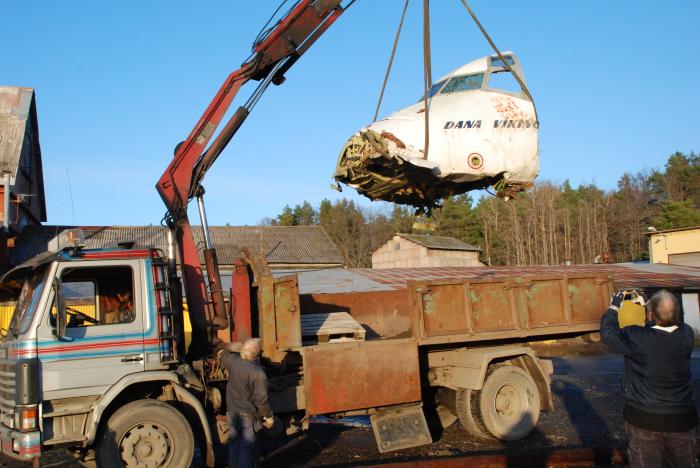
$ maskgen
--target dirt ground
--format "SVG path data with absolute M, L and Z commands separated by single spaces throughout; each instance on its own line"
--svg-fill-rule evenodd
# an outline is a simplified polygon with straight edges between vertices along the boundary
M 526 458 L 536 466 L 539 459 L 543 459 L 554 450 L 584 448 L 603 449 L 624 448 L 626 443 L 621 412 L 623 403 L 619 384 L 623 361 L 620 355 L 608 354 L 603 344 L 587 343 L 577 339 L 554 343 L 542 343 L 535 345 L 538 355 L 552 359 L 555 371 L 552 380 L 552 390 L 555 402 L 555 411 L 542 414 L 536 429 L 527 437 L 519 441 L 506 443 L 475 439 L 464 432 L 458 423 L 433 436 L 437 441 L 427 446 L 390 453 L 379 454 L 370 427 L 349 427 L 325 424 L 312 424 L 310 430 L 283 440 L 263 440 L 261 445 L 262 467 L 330 467 L 353 466 L 423 459 L 427 457 L 448 457 L 457 455 L 504 454 L 514 467 L 518 460 Z M 49 451 L 41 459 L 41 467 L 71 468 L 80 466 L 62 451 Z M 696 399 L 700 392 L 700 348 L 693 353 L 692 366 Z M 0 457 L 0 466 L 16 468 L 29 466 Z

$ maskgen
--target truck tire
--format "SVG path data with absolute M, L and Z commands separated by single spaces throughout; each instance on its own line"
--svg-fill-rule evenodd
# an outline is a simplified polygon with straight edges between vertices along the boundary
M 111 416 L 99 434 L 96 446 L 96 463 L 98 467 L 181 468 L 189 468 L 194 454 L 194 439 L 190 425 L 180 411 L 168 404 L 155 400 L 137 400 L 123 406 Z
M 478 429 L 489 434 L 495 438 L 506 441 L 518 440 L 528 435 L 537 424 L 540 412 L 540 396 L 536 384 L 529 373 L 519 367 L 508 365 L 496 365 L 489 367 L 482 390 L 472 393 L 471 402 L 471 410 L 474 422 Z
M 480 422 L 480 415 L 474 410 L 474 406 L 472 402 L 474 394 L 478 393 L 478 391 L 464 388 L 456 391 L 455 402 L 455 406 L 458 418 L 463 429 L 473 436 L 482 439 L 489 439 L 493 438 Z

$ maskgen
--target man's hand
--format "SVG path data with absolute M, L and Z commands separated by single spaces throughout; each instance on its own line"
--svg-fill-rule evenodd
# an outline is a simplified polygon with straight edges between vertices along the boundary
M 645 306 L 649 300 L 649 299 L 646 294 L 642 291 L 641 290 L 637 290 L 636 292 L 638 297 L 638 301 L 637 301 L 640 305 Z
M 271 415 L 271 417 L 264 417 L 263 420 L 262 425 L 267 429 L 271 429 L 274 425 L 274 419 Z
M 619 311 L 621 305 L 624 299 L 624 297 L 625 293 L 622 291 L 618 291 L 612 295 L 611 300 L 609 307 L 609 309 L 613 309 L 614 310 Z

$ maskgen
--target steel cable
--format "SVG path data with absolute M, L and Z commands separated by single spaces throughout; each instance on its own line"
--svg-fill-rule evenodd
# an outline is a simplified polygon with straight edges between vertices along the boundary
M 392 67 L 395 54 L 400 36 L 402 30 L 407 9 L 410 0 L 406 0 L 403 10 L 398 28 L 396 33 L 394 42 L 385 76 L 376 108 L 373 118 L 372 123 L 376 122 L 382 101 L 385 90 Z
M 432 87 L 431 62 L 430 45 L 430 28 L 429 5 L 429 0 L 424 0 L 423 3 L 424 16 L 423 27 L 424 77 L 424 120 L 425 124 L 424 135 L 424 151 L 423 158 L 428 159 L 429 141 L 429 94 Z
M 536 107 L 534 99 L 530 93 L 524 81 L 511 67 L 482 25 L 468 4 L 466 0 L 460 0 L 488 42 L 496 53 L 506 69 L 513 75 L 523 91 L 533 104 L 536 121 L 539 121 Z

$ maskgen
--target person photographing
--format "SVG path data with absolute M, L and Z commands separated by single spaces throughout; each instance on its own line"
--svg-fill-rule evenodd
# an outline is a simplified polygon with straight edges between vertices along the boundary
M 623 414 L 628 441 L 628 455 L 630 467 L 660 467 L 669 465 L 675 467 L 696 467 L 696 436 L 697 416 L 693 395 L 690 366 L 690 358 L 694 342 L 694 333 L 691 327 L 681 322 L 678 300 L 668 291 L 662 290 L 654 295 L 646 304 L 647 322 L 644 326 L 635 325 L 619 328 L 618 313 L 623 303 L 625 292 L 618 292 L 613 295 L 608 309 L 602 317 L 600 328 L 602 340 L 610 349 L 624 355 L 624 370 L 622 380 L 622 388 L 625 400 Z

